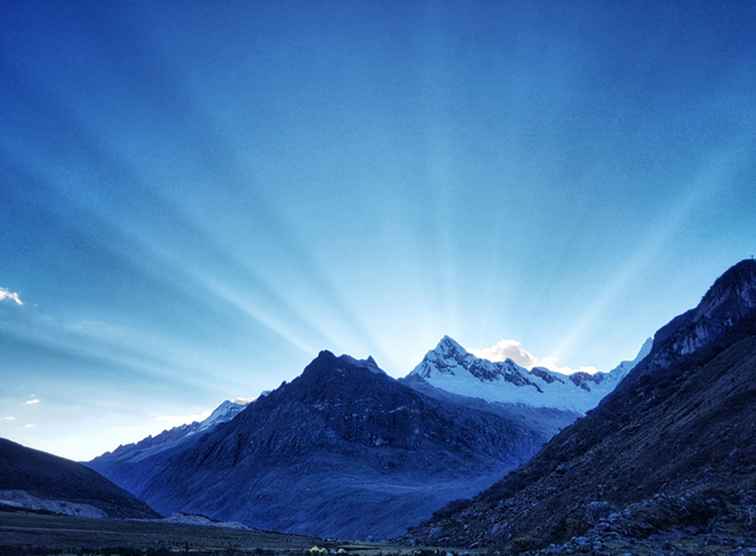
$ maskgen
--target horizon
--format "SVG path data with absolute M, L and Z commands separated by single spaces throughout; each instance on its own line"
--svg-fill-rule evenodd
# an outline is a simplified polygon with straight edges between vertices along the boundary
M 606 371 L 635 356 L 648 336 L 699 301 L 718 275 L 754 252 L 756 87 L 756 5 L 735 4 L 723 10 L 695 2 L 647 8 L 586 2 L 561 7 L 551 3 L 354 5 L 267 5 L 234 1 L 218 5 L 79 2 L 67 5 L 8 2 L 0 29 L 1 166 L 7 183 L 0 191 L 0 333 L 3 385 L 0 395 L 0 437 L 79 461 L 209 414 L 222 400 L 253 397 L 295 377 L 322 349 L 363 359 L 370 356 L 394 379 L 407 375 L 446 334 L 474 355 L 505 356 L 566 373 Z

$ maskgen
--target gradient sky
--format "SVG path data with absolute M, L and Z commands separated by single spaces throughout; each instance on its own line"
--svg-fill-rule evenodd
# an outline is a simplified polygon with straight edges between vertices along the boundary
M 507 338 L 563 367 L 610 369 L 670 318 L 695 304 L 719 273 L 756 250 L 756 8 L 753 2 L 506 2 L 4 2 L 0 35 L 0 436 L 79 460 L 203 415 L 225 398 L 251 397 L 297 375 L 320 349 L 372 356 L 393 376 L 405 375 L 445 333 L 474 350 Z

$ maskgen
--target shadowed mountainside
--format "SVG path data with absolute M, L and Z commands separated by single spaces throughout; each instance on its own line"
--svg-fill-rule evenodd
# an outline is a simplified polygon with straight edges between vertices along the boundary
M 130 491 L 138 489 L 138 480 L 143 474 L 143 460 L 153 457 L 161 452 L 177 448 L 183 443 L 193 440 L 197 435 L 207 432 L 232 419 L 246 407 L 248 403 L 243 403 L 226 400 L 219 405 L 207 419 L 178 426 L 164 431 L 154 436 L 149 436 L 135 443 L 120 446 L 113 451 L 105 453 L 84 464 Z
M 93 470 L 78 463 L 25 447 L 0 437 L 0 503 L 9 504 L 32 504 L 74 514 L 85 514 L 96 515 L 101 513 L 109 517 L 128 518 L 154 518 L 159 517 L 152 509 Z
M 756 509 L 756 262 L 747 259 L 730 268 L 708 291 L 698 307 L 676 318 L 656 333 L 652 352 L 599 407 L 553 438 L 533 460 L 472 500 L 449 505 L 424 524 L 411 530 L 408 541 L 463 546 L 494 546 L 517 550 L 539 549 L 551 543 L 566 543 L 561 551 L 598 551 L 666 540 L 731 539 L 734 547 L 739 542 L 752 542 Z
M 298 378 L 251 404 L 232 420 L 177 447 L 149 457 L 130 467 L 129 482 L 121 484 L 162 512 L 202 513 L 221 520 L 239 521 L 253 527 L 345 538 L 383 538 L 401 533 L 453 499 L 474 495 L 532 456 L 556 430 L 555 424 L 532 426 L 526 420 L 424 395 L 383 373 L 372 359 L 361 361 L 323 351 Z

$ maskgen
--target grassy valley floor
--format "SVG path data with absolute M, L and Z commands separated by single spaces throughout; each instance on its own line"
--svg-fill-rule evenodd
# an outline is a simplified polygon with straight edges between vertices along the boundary
M 254 554 L 303 554 L 314 546 L 325 548 L 334 553 L 341 549 L 351 554 L 370 556 L 381 554 L 412 554 L 417 548 L 382 544 L 345 542 L 326 540 L 313 537 L 261 531 L 147 521 L 93 519 L 27 512 L 0 512 L 0 556 L 32 555 L 39 556 L 70 554 L 75 555 L 133 556 L 140 555 L 154 556 L 173 554 L 211 555 Z

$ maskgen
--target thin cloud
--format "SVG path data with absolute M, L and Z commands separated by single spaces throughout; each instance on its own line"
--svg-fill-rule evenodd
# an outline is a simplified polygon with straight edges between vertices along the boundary
M 4 288 L 0 287 L 0 302 L 7 300 L 14 302 L 20 306 L 24 304 L 19 295 L 18 292 L 13 292 Z
M 1 420 L 7 422 L 11 422 L 16 420 L 16 417 L 12 416 L 6 416 L 1 418 Z
M 587 372 L 592 374 L 598 371 L 597 367 L 591 366 L 572 367 L 561 365 L 556 357 L 542 357 L 534 355 L 522 346 L 521 342 L 513 339 L 501 339 L 491 346 L 472 351 L 476 356 L 496 362 L 510 359 L 519 365 L 528 369 L 535 367 L 545 367 L 553 371 L 557 371 L 566 374 L 572 374 L 576 372 Z
M 32 398 L 30 399 L 25 401 L 24 404 L 27 405 L 36 405 L 42 402 L 41 401 L 39 398 Z
M 28 423 L 24 425 L 24 428 L 29 429 L 37 427 L 35 426 L 37 425 L 30 423 Z

